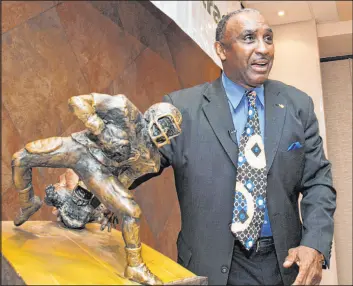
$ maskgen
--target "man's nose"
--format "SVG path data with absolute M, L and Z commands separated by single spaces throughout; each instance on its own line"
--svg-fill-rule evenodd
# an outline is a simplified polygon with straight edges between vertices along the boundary
M 270 48 L 271 50 L 271 45 L 268 45 L 263 39 L 259 39 L 261 40 L 258 40 L 258 42 L 255 52 L 261 54 L 265 54 L 265 55 L 269 54 Z

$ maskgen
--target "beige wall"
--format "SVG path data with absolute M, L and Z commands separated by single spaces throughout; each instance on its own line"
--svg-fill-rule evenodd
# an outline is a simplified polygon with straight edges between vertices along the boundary
M 302 90 L 311 96 L 314 102 L 315 110 L 319 123 L 320 133 L 324 141 L 324 146 L 326 151 L 326 134 L 323 101 L 323 94 L 321 81 L 320 62 L 316 26 L 315 21 L 307 21 L 298 23 L 276 26 L 272 27 L 274 31 L 275 48 L 276 48 L 274 65 L 271 73 L 270 78 L 275 79 L 294 86 Z M 337 280 L 336 263 L 334 245 L 333 245 L 330 270 L 324 271 L 321 285 L 337 285 Z
M 337 190 L 337 210 L 335 216 L 335 234 L 338 280 L 339 284 L 352 285 L 352 186 L 352 72 L 351 60 L 336 61 L 321 63 L 323 89 L 325 113 L 327 133 L 327 146 L 332 164 L 333 177 L 335 186 Z
M 325 142 L 326 149 L 326 135 L 323 105 L 322 89 L 320 67 L 320 59 L 318 47 L 316 25 L 314 21 L 307 21 L 298 23 L 276 26 L 272 27 L 274 31 L 275 49 L 275 59 L 273 68 L 271 72 L 270 78 L 276 79 L 299 88 L 311 96 L 314 102 L 316 115 L 317 115 L 320 127 L 320 133 Z

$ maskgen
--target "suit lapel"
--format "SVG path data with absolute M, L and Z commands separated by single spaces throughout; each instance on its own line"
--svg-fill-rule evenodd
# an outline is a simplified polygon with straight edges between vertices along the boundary
M 228 102 L 226 96 L 226 94 L 221 81 L 221 78 L 219 78 L 213 82 L 205 92 L 204 95 L 207 101 L 203 106 L 203 110 L 212 128 L 220 143 L 231 160 L 236 169 L 237 166 L 238 148 L 236 144 L 236 140 L 232 139 L 229 133 L 232 130 L 234 130 L 234 125 L 232 119 Z
M 276 86 L 274 82 L 270 80 L 266 81 L 264 86 L 265 98 L 265 136 L 264 140 L 266 156 L 266 162 L 267 170 L 269 171 L 271 167 L 276 153 L 278 148 L 279 142 L 282 134 L 286 113 L 287 107 L 287 103 L 285 99 L 281 94 L 281 92 Z

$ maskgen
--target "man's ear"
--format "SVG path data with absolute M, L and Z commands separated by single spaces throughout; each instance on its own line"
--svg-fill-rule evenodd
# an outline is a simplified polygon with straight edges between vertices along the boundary
M 214 47 L 216 52 L 218 56 L 221 60 L 221 61 L 225 61 L 226 59 L 226 54 L 224 46 L 218 41 L 217 40 L 214 44 Z

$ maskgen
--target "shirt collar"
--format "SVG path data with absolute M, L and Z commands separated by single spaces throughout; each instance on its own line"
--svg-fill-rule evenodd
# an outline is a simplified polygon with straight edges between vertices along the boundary
M 224 72 L 222 72 L 222 82 L 227 95 L 228 99 L 231 103 L 232 104 L 234 109 L 236 109 L 240 103 L 246 91 L 247 90 L 243 87 L 235 83 L 228 78 Z M 264 86 L 262 85 L 253 89 L 256 92 L 258 100 L 264 108 Z

